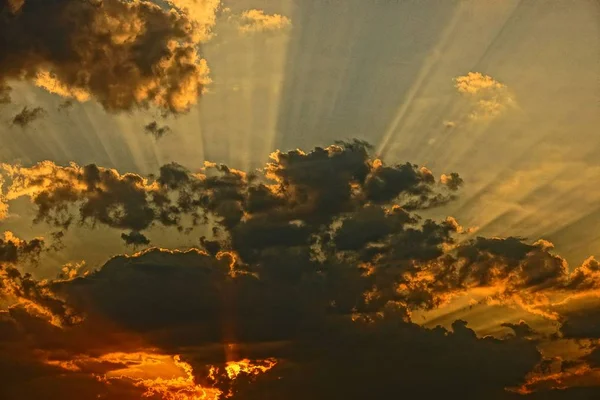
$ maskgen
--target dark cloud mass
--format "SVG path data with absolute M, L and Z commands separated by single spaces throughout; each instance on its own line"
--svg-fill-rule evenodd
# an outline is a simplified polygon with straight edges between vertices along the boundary
M 118 111 L 151 106 L 156 106 L 168 112 L 178 113 L 187 111 L 196 102 L 204 87 L 209 82 L 207 62 L 199 55 L 198 45 L 205 37 L 204 26 L 175 9 L 161 7 L 149 1 L 99 0 L 1 0 L 0 6 L 0 85 L 3 100 L 7 98 L 6 86 L 9 81 L 25 79 L 53 93 L 81 101 L 96 99 L 107 111 Z
M 235 398 L 246 399 L 262 398 L 267 393 L 274 398 L 302 399 L 309 395 L 313 398 L 326 399 L 339 396 L 358 399 L 370 394 L 376 398 L 385 398 L 399 391 L 408 395 L 438 396 L 443 394 L 462 395 L 472 399 L 478 396 L 503 396 L 505 387 L 518 385 L 541 358 L 534 343 L 518 337 L 502 340 L 489 338 L 479 339 L 461 320 L 455 323 L 451 331 L 440 328 L 428 330 L 409 322 L 402 310 L 390 305 L 380 308 L 383 317 L 353 321 L 350 301 L 361 307 L 361 278 L 351 265 L 331 265 L 326 273 L 308 270 L 295 277 L 271 273 L 259 277 L 246 271 L 232 274 L 232 255 L 223 255 L 216 258 L 196 251 L 182 252 L 151 250 L 133 257 L 116 257 L 96 272 L 85 277 L 44 286 L 53 295 L 64 299 L 75 312 L 85 312 L 87 318 L 78 325 L 65 328 L 45 327 L 45 331 L 33 331 L 33 346 L 44 346 L 50 359 L 82 357 L 80 352 L 106 351 L 114 345 L 110 342 L 123 332 L 142 338 L 148 347 L 158 347 L 164 352 L 181 354 L 197 372 L 209 365 L 219 365 L 227 362 L 227 353 L 219 344 L 233 342 L 239 343 L 238 356 L 259 359 L 273 357 L 280 361 L 273 371 L 280 379 L 266 375 L 249 386 L 234 386 Z M 41 322 L 13 307 L 7 319 L 15 329 L 37 329 Z M 93 348 L 80 347 L 86 333 L 102 325 L 102 321 L 110 321 L 116 327 L 94 340 Z M 63 371 L 67 382 L 85 380 L 72 371 Z M 10 394 L 16 383 L 6 381 L 1 387 Z M 53 312 L 62 316 L 67 311 L 57 303 Z M 37 361 L 31 368 L 50 368 Z M 395 379 L 399 374 L 407 379 Z M 119 367 L 107 365 L 108 370 Z M 341 307 L 330 306 L 337 302 Z
M 123 233 L 122 232 L 121 237 L 127 245 L 131 245 L 134 247 L 150 244 L 150 240 L 144 235 L 139 232 L 133 231 L 129 233 Z
M 9 263 L 14 264 L 28 258 L 34 258 L 38 257 L 44 248 L 45 244 L 43 238 L 36 238 L 28 241 L 20 239 L 10 232 L 4 232 L 4 237 L 0 239 L 0 263 Z
M 29 167 L 2 165 L 5 178 L 4 195 L 9 201 L 28 195 L 37 211 L 36 221 L 68 229 L 72 223 L 99 224 L 129 232 L 120 234 L 127 245 L 148 245 L 144 231 L 155 225 L 177 228 L 183 232 L 193 225 L 208 225 L 213 233 L 199 238 L 200 249 L 172 250 L 153 248 L 128 256 L 116 256 L 100 268 L 80 276 L 66 274 L 57 279 L 38 281 L 11 265 L 0 270 L 0 292 L 7 305 L 0 315 L 0 367 L 5 370 L 15 356 L 18 361 L 9 374 L 0 374 L 1 399 L 65 398 L 77 388 L 81 398 L 189 400 L 194 398 L 275 399 L 455 398 L 474 399 L 584 398 L 600 394 L 596 387 L 580 384 L 579 376 L 592 376 L 598 363 L 593 341 L 587 354 L 574 360 L 558 360 L 559 370 L 555 372 L 539 346 L 542 340 L 594 340 L 598 308 L 593 296 L 599 288 L 598 263 L 592 258 L 570 272 L 565 260 L 553 253 L 551 243 L 541 240 L 531 244 L 519 237 L 496 238 L 474 237 L 452 217 L 439 221 L 421 218 L 417 211 L 451 202 L 463 182 L 458 174 L 443 175 L 438 181 L 430 170 L 409 163 L 390 165 L 370 157 L 370 146 L 357 140 L 310 151 L 275 152 L 264 168 L 248 173 L 208 161 L 195 173 L 173 162 L 160 168 L 158 175 L 146 178 L 93 165 L 60 167 L 48 161 Z M 557 337 L 547 338 L 524 321 L 500 321 L 498 325 L 512 332 L 503 338 L 479 337 L 464 320 L 455 320 L 449 328 L 418 326 L 415 313 L 436 309 L 475 289 L 487 292 L 483 302 L 517 308 L 561 324 Z M 164 365 L 183 374 L 178 379 L 143 375 L 147 365 Z M 25 253 L 31 242 L 18 242 L 7 246 L 5 264 L 17 262 L 18 247 Z M 584 296 L 589 303 L 580 315 L 565 306 L 573 296 Z M 575 382 L 570 390 L 558 390 L 564 381 Z
M 26 106 L 17 114 L 16 114 L 12 120 L 12 125 L 17 125 L 23 128 L 27 126 L 32 122 L 40 118 L 46 114 L 46 111 L 40 107 L 30 108 Z
M 158 140 L 171 131 L 169 127 L 165 125 L 166 126 L 159 126 L 157 122 L 155 121 L 150 122 L 152 123 L 147 124 L 144 128 L 145 132 L 153 136 Z
M 215 217 L 221 225 L 231 230 L 232 241 L 252 227 L 265 230 L 262 236 L 276 238 L 273 229 L 300 232 L 305 232 L 303 240 L 345 213 L 357 211 L 369 203 L 383 204 L 393 202 L 411 209 L 432 207 L 448 201 L 454 194 L 446 186 L 436 181 L 429 171 L 410 164 L 385 166 L 380 160 L 370 160 L 367 145 L 358 141 L 324 148 L 318 148 L 309 153 L 297 151 L 275 153 L 272 160 L 260 172 L 248 174 L 228 167 L 207 162 L 200 173 L 192 173 L 176 163 L 164 165 L 156 179 L 147 179 L 135 174 L 124 174 L 92 164 L 82 167 L 74 164 L 64 167 L 46 161 L 30 167 L 3 165 L 3 169 L 11 183 L 6 194 L 9 199 L 29 195 L 37 209 L 36 222 L 43 221 L 67 229 L 76 218 L 81 222 L 101 223 L 111 227 L 141 231 L 155 224 L 183 227 L 180 220 L 183 215 L 192 216 L 195 224 L 208 215 Z M 262 227 L 259 221 L 268 217 L 270 227 Z M 78 209 L 79 218 L 72 214 L 73 208 Z

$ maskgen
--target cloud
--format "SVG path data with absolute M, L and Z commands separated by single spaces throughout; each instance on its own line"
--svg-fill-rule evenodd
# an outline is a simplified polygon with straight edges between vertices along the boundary
M 535 332 L 528 324 L 521 320 L 518 324 L 510 323 L 504 323 L 500 325 L 511 329 L 517 337 L 528 338 L 535 336 Z
M 580 290 L 585 290 L 600 289 L 600 263 L 593 257 L 589 257 L 583 262 L 581 266 L 577 268 L 571 273 L 569 281 L 566 285 L 567 289 Z
M 454 78 L 455 87 L 459 93 L 471 99 L 473 105 L 470 115 L 472 119 L 483 119 L 495 117 L 503 113 L 506 108 L 514 104 L 513 98 L 506 85 L 497 81 L 491 77 L 478 72 L 470 72 L 466 75 Z
M 8 201 L 25 196 L 30 197 L 37 210 L 36 222 L 45 222 L 67 229 L 77 217 L 72 210 L 78 209 L 80 222 L 100 223 L 115 228 L 140 232 L 156 224 L 175 226 L 183 230 L 182 217 L 189 217 L 195 225 L 210 216 L 230 230 L 234 241 L 250 227 L 260 225 L 260 220 L 268 217 L 272 228 L 300 231 L 304 229 L 306 235 L 331 222 L 343 213 L 355 211 L 370 202 L 379 204 L 394 203 L 411 210 L 438 206 L 451 200 L 458 185 L 451 186 L 436 182 L 430 171 L 411 164 L 387 166 L 379 160 L 370 160 L 367 145 L 361 142 L 351 142 L 315 149 L 307 154 L 301 151 L 276 152 L 262 170 L 248 174 L 223 165 L 206 162 L 200 173 L 192 173 L 177 164 L 167 164 L 160 168 L 158 177 L 145 178 L 131 173 L 124 174 L 92 164 L 82 167 L 75 164 L 63 167 L 47 161 L 28 167 L 4 164 L 1 169 L 9 182 L 4 195 Z M 310 227 L 301 229 L 289 224 L 299 220 Z
M 157 176 L 144 177 L 91 165 L 83 167 L 73 164 L 64 168 L 47 161 L 30 167 L 3 165 L 7 182 L 4 197 L 9 201 L 25 196 L 31 199 L 37 211 L 35 222 L 44 222 L 66 230 L 73 222 L 99 224 L 131 232 L 120 234 L 126 244 L 137 246 L 150 244 L 144 231 L 158 224 L 188 233 L 197 224 L 213 224 L 213 237 L 202 237 L 201 244 L 212 254 L 230 250 L 245 264 L 261 262 L 262 274 L 281 274 L 292 280 L 311 259 L 341 259 L 348 263 L 365 263 L 371 271 L 371 283 L 361 290 L 372 290 L 377 302 L 398 301 L 409 310 L 432 309 L 474 289 L 485 288 L 491 292 L 487 302 L 499 302 L 554 320 L 560 318 L 553 304 L 555 296 L 568 297 L 600 288 L 597 264 L 593 258 L 569 273 L 565 259 L 552 253 L 552 244 L 543 240 L 530 244 L 517 237 L 460 239 L 461 235 L 471 233 L 450 217 L 443 221 L 423 220 L 414 212 L 450 202 L 464 182 L 457 173 L 445 174 L 437 182 L 429 169 L 411 164 L 386 165 L 382 160 L 370 158 L 368 144 L 355 140 L 309 151 L 274 152 L 264 168 L 247 174 L 224 165 L 206 162 L 199 172 L 193 173 L 175 163 L 164 165 Z M 290 267 L 289 271 L 278 270 L 281 256 Z
M 144 235 L 139 232 L 133 231 L 129 233 L 122 233 L 120 237 L 124 240 L 127 245 L 131 245 L 135 247 L 143 245 L 147 245 L 150 244 L 150 240 Z
M 160 139 L 161 138 L 165 135 L 171 132 L 170 127 L 165 125 L 160 127 L 156 121 L 152 121 L 151 123 L 147 124 L 144 128 L 144 129 L 146 133 L 154 136 L 156 140 Z
M 28 258 L 38 258 L 44 247 L 45 243 L 43 238 L 36 238 L 29 241 L 18 238 L 11 231 L 5 231 L 3 238 L 0 238 L 0 263 L 9 263 L 14 264 Z
M 155 106 L 172 113 L 186 112 L 196 102 L 205 85 L 210 82 L 207 62 L 200 56 L 198 46 L 215 22 L 209 12 L 204 16 L 208 19 L 192 19 L 186 14 L 145 1 L 106 0 L 102 1 L 53 1 L 27 0 L 18 2 L 3 0 L 0 5 L 4 11 L 0 34 L 8 45 L 0 57 L 0 82 L 25 79 L 55 94 L 80 101 L 91 99 L 98 101 L 107 110 L 112 112 Z
M 600 338 L 600 330 L 599 326 L 600 318 L 600 311 L 598 307 L 597 301 L 590 301 L 579 305 L 579 307 L 572 309 L 563 311 L 562 316 L 563 321 L 560 330 L 564 337 L 577 339 L 594 338 Z
M 199 36 L 196 40 L 201 41 L 209 40 L 212 36 L 212 29 L 216 22 L 216 15 L 221 6 L 221 0 L 166 0 L 166 2 L 186 14 L 187 17 L 197 25 L 196 32 Z
M 32 122 L 40 118 L 45 115 L 46 115 L 46 111 L 41 107 L 36 107 L 32 109 L 26 106 L 19 112 L 19 113 L 15 115 L 12 121 L 12 125 L 17 125 L 23 128 L 27 126 Z
M 451 190 L 457 190 L 462 186 L 464 182 L 462 178 L 456 173 L 451 173 L 453 174 L 445 175 L 447 174 L 442 174 L 440 178 L 440 182 L 445 185 Z
M 2 169 L 11 177 L 12 182 L 5 195 L 8 200 L 29 196 L 37 208 L 36 221 L 44 221 L 62 228 L 68 228 L 75 218 L 69 207 L 79 205 L 80 222 L 102 223 L 115 228 L 137 230 L 145 229 L 153 222 L 156 216 L 151 204 L 151 196 L 158 193 L 158 189 L 145 179 L 135 174 L 120 174 L 115 170 L 98 167 L 92 164 L 84 167 L 73 164 L 67 167 L 60 167 L 49 161 L 44 161 L 30 168 L 18 166 L 2 165 Z
M 547 240 L 531 242 L 519 237 L 472 237 L 452 216 L 438 221 L 420 217 L 419 210 L 450 202 L 464 183 L 458 174 L 444 174 L 439 181 L 428 168 L 406 163 L 390 165 L 371 157 L 369 144 L 353 140 L 311 150 L 276 151 L 262 169 L 246 172 L 206 161 L 195 173 L 175 163 L 163 165 L 156 176 L 143 177 L 96 166 L 60 166 L 47 161 L 30 167 L 3 165 L 7 201 L 29 196 L 37 212 L 36 220 L 66 229 L 77 220 L 128 231 L 120 236 L 129 245 L 148 245 L 145 231 L 155 225 L 172 226 L 185 230 L 184 221 L 213 229 L 199 239 L 202 249 L 172 250 L 151 248 L 132 255 L 115 256 L 100 268 L 82 273 L 70 266 L 55 279 L 37 280 L 19 270 L 19 256 L 2 269 L 3 306 L 0 335 L 0 366 L 16 356 L 10 349 L 19 349 L 18 358 L 35 383 L 25 399 L 55 390 L 57 399 L 79 384 L 90 399 L 100 395 L 129 400 L 145 395 L 168 400 L 178 393 L 231 397 L 237 399 L 287 398 L 390 398 L 394 393 L 431 398 L 450 395 L 465 398 L 536 398 L 539 392 L 553 397 L 559 387 L 549 373 L 542 343 L 573 339 L 590 340 L 597 338 L 598 263 L 592 257 L 572 271 Z M 450 328 L 417 326 L 417 313 L 442 307 L 460 296 L 485 293 L 476 303 L 516 308 L 524 315 L 555 321 L 559 334 L 538 333 L 528 320 L 497 321 L 498 326 L 514 331 L 504 338 L 480 337 L 463 320 L 455 320 Z M 23 380 L 0 377 L 0 395 L 13 399 Z M 577 359 L 578 365 L 595 375 L 597 366 L 592 356 Z M 571 386 L 579 386 L 575 371 L 568 371 Z
M 84 89 L 76 87 L 70 87 L 61 81 L 54 75 L 47 71 L 41 70 L 36 76 L 34 81 L 35 85 L 46 90 L 51 93 L 68 98 L 72 98 L 80 102 L 84 102 L 90 99 L 90 93 Z
M 454 322 L 451 332 L 441 328 L 429 330 L 409 322 L 393 306 L 382 307 L 383 318 L 352 321 L 353 308 L 337 309 L 331 307 L 332 302 L 343 308 L 350 299 L 361 299 L 360 275 L 353 274 L 350 265 L 331 266 L 321 273 L 306 263 L 301 275 L 290 281 L 285 275 L 257 274 L 252 271 L 232 273 L 239 267 L 230 255 L 211 256 L 195 250 L 184 252 L 153 249 L 131 256 L 117 256 L 96 272 L 70 280 L 30 284 L 61 299 L 79 315 L 85 314 L 85 319 L 75 325 L 59 328 L 45 324 L 38 314 L 25 313 L 21 306 L 13 306 L 5 321 L 30 334 L 29 342 L 20 342 L 19 335 L 3 341 L 24 347 L 18 360 L 30 362 L 38 390 L 54 386 L 65 395 L 70 388 L 60 382 L 81 381 L 90 393 L 101 394 L 109 388 L 89 383 L 84 379 L 93 377 L 131 390 L 130 399 L 145 393 L 159 394 L 159 398 L 169 399 L 167 393 L 217 390 L 233 394 L 233 398 L 252 399 L 268 391 L 278 398 L 300 399 L 311 393 L 314 398 L 328 399 L 336 393 L 348 398 L 359 398 L 369 393 L 379 399 L 396 392 L 434 396 L 444 393 L 458 395 L 467 383 L 474 395 L 502 395 L 505 387 L 520 384 L 524 376 L 539 361 L 540 356 L 533 342 L 517 337 L 505 339 L 479 338 L 461 321 Z M 247 373 L 248 380 L 211 380 L 211 371 L 217 367 L 235 377 L 249 363 L 268 366 L 259 374 Z M 170 364 L 183 380 L 158 379 Z M 4 392 L 17 393 L 17 382 L 0 377 Z M 64 378 L 41 379 L 45 369 L 57 369 Z M 65 314 L 62 306 L 51 310 L 57 314 Z M 355 383 L 350 388 L 342 384 L 351 380 Z M 233 347 L 223 347 L 221 343 L 236 343 Z M 196 383 L 187 380 L 192 372 Z M 400 373 L 405 379 L 392 379 Z M 118 343 L 122 351 L 113 351 Z M 0 360 L 9 355 L 0 352 Z
M 239 17 L 239 25 L 238 30 L 243 33 L 271 32 L 282 30 L 291 26 L 291 21 L 288 17 L 277 14 L 265 14 L 264 10 L 255 9 L 251 9 L 243 12 Z

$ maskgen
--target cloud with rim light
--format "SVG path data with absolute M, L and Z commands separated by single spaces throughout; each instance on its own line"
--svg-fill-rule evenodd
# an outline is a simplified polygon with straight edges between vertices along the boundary
M 59 397 L 77 387 L 90 398 L 101 395 L 134 400 L 145 394 L 168 400 L 208 392 L 238 399 L 262 399 L 267 391 L 277 398 L 386 398 L 392 393 L 436 397 L 449 394 L 463 397 L 467 385 L 470 398 L 495 397 L 503 399 L 566 395 L 580 390 L 578 379 L 589 379 L 599 372 L 595 360 L 597 294 L 600 289 L 599 263 L 592 258 L 570 271 L 565 260 L 553 252 L 553 245 L 545 239 L 530 243 L 521 238 L 467 238 L 470 231 L 451 217 L 438 221 L 421 218 L 420 211 L 452 201 L 464 183 L 458 173 L 444 173 L 438 181 L 428 168 L 408 163 L 390 164 L 371 157 L 369 144 L 355 140 L 309 151 L 275 151 L 262 169 L 245 172 L 207 161 L 196 173 L 174 163 L 163 165 L 156 176 L 143 177 L 93 165 L 63 167 L 47 161 L 30 167 L 2 165 L 5 184 L 3 192 L 8 201 L 28 196 L 37 210 L 37 221 L 66 229 L 77 220 L 129 231 L 121 236 L 129 244 L 148 245 L 144 231 L 157 224 L 183 228 L 183 220 L 212 227 L 212 234 L 200 238 L 198 248 L 179 250 L 149 248 L 130 256 L 117 256 L 95 270 L 68 267 L 55 279 L 39 280 L 19 270 L 21 255 L 38 252 L 36 242 L 7 237 L 0 283 L 3 310 L 0 314 L 0 366 L 15 362 L 16 376 L 0 377 L 0 394 L 7 398 Z M 480 337 L 460 319 L 447 328 L 424 328 L 413 321 L 415 312 L 438 309 L 476 290 L 487 292 L 481 303 L 507 307 L 559 324 L 555 337 L 539 333 L 524 321 L 505 321 L 502 326 L 511 333 L 502 338 Z M 593 341 L 586 353 L 572 361 L 547 359 L 537 345 L 573 339 Z M 572 384 L 568 392 L 555 391 L 564 379 Z M 132 371 L 148 368 L 155 372 L 142 377 Z M 179 371 L 173 379 L 162 376 L 168 370 Z M 28 376 L 35 376 L 35 384 L 25 385 Z

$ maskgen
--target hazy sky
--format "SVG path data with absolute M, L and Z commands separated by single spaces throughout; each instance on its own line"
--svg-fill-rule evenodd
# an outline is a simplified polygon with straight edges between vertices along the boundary
M 13 384 L 0 397 L 23 400 L 48 392 L 49 399 L 70 399 L 66 386 L 80 390 L 82 398 L 181 400 L 232 395 L 234 399 L 357 398 L 372 393 L 376 398 L 402 390 L 426 399 L 444 392 L 470 398 L 594 399 L 600 396 L 600 315 L 596 302 L 600 277 L 600 225 L 600 3 L 596 0 L 94 0 L 0 0 L 0 230 L 7 231 L 0 247 L 0 349 L 0 375 L 7 374 L 13 352 L 23 355 Z M 351 357 L 344 353 L 368 338 L 410 353 L 398 371 L 414 382 L 402 387 L 382 365 L 403 362 L 373 344 Z M 327 370 L 350 363 L 379 367 L 332 373 L 331 381 L 308 374 L 311 364 Z M 479 363 L 499 373 L 496 380 L 480 378 Z M 453 348 L 473 354 L 472 365 L 462 365 Z M 217 356 L 208 348 L 225 344 L 236 348 Z M 13 340 L 11 330 L 31 334 L 31 341 Z M 320 302 L 339 310 L 332 323 Z M 80 338 L 97 330 L 110 339 Z M 208 383 L 208 367 L 224 375 Z M 353 392 L 339 384 L 362 379 Z M 187 271 L 190 266 L 201 266 L 209 272 Z M 354 139 L 367 141 L 373 148 L 350 142 Z M 395 317 L 403 327 L 385 326 Z M 356 330 L 343 324 L 366 323 Z

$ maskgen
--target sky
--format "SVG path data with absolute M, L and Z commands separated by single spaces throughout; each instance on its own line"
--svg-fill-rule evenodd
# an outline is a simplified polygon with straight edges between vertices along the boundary
M 600 147 L 600 1 L 591 0 L 0 0 L 0 399 L 47 399 L 186 400 L 209 399 L 385 399 L 400 395 L 426 399 L 447 396 L 468 399 L 600 399 L 600 261 L 600 203 L 598 151 Z

